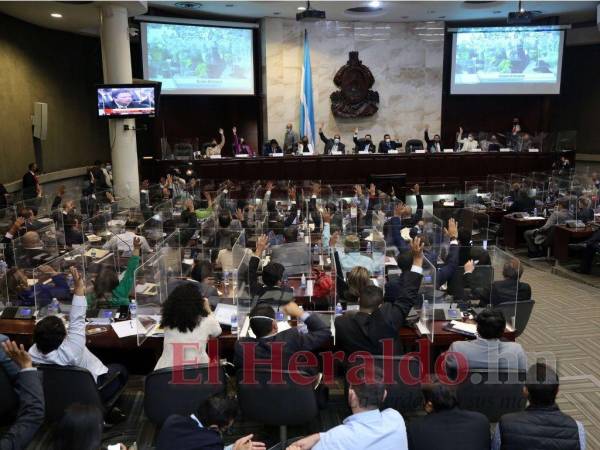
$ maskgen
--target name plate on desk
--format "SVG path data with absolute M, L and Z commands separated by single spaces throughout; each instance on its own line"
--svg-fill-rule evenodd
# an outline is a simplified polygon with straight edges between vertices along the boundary
M 332 150 L 331 155 L 337 156 L 342 155 L 344 154 L 340 151 L 333 151 Z
M 500 148 L 499 151 L 502 152 L 511 152 L 511 149 L 509 148 Z
M 283 155 L 283 153 L 271 153 L 270 156 L 273 157 L 282 157 Z
M 443 153 L 454 153 L 454 149 L 450 149 L 446 148 L 447 149 L 443 149 Z
M 417 149 L 419 150 L 415 150 L 414 153 L 418 154 L 422 154 L 426 153 L 426 150 L 422 149 Z
M 530 148 L 529 151 L 531 153 L 539 153 L 539 149 L 535 148 Z
M 368 155 L 370 152 L 367 150 L 361 150 L 363 151 L 358 151 L 358 154 L 363 155 Z
M 236 154 L 235 157 L 238 158 L 247 158 L 250 156 L 247 154 Z
M 394 149 L 395 150 L 388 150 L 387 154 L 388 153 L 389 154 L 398 154 L 398 150 Z
M 210 155 L 209 158 L 212 159 L 221 159 L 221 155 Z

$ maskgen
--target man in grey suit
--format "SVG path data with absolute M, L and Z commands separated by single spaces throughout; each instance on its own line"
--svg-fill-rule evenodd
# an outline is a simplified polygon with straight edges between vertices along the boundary
M 283 150 L 284 154 L 289 154 L 293 153 L 296 149 L 297 145 L 299 141 L 299 136 L 296 132 L 292 130 L 292 124 L 288 123 L 286 126 L 286 131 L 284 137 L 283 146 Z
M 565 197 L 558 199 L 557 206 L 557 210 L 552 213 L 542 227 L 532 230 L 528 230 L 524 232 L 524 239 L 526 240 L 528 248 L 528 257 L 536 257 L 543 256 L 544 252 L 544 247 L 548 247 L 552 245 L 554 226 L 563 224 L 572 217 L 569 210 L 569 199 Z M 535 239 L 540 236 L 544 237 L 540 244 L 540 239 Z
M 43 389 L 40 377 L 36 369 L 32 365 L 32 360 L 21 344 L 20 348 L 15 342 L 10 342 L 6 336 L 0 335 L 0 370 L 4 370 L 13 383 L 19 397 L 20 403 L 16 420 L 6 432 L 0 435 L 0 450 L 18 450 L 26 448 L 43 422 L 45 413 Z
M 505 369 L 526 371 L 528 367 L 526 354 L 519 343 L 500 341 L 506 326 L 506 321 L 501 311 L 490 309 L 485 309 L 477 316 L 477 338 L 472 341 L 457 341 L 450 346 L 449 353 L 459 353 L 464 357 L 468 365 L 468 369 L 492 369 L 505 370 Z M 463 369 L 455 356 L 449 355 L 447 361 L 449 368 L 458 369 Z

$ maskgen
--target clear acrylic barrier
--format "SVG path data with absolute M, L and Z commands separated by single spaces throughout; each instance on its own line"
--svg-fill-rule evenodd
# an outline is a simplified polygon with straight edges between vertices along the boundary
M 427 211 L 424 210 L 422 220 L 423 224 L 419 234 L 424 238 L 424 242 L 426 250 L 426 255 L 430 261 L 436 263 L 440 254 L 444 239 L 444 222 L 439 218 Z
M 45 263 L 58 256 L 59 252 L 57 241 L 57 233 L 53 222 L 52 224 L 38 229 L 37 231 L 30 231 L 12 241 L 15 264 L 18 268 L 31 269 Z
M 148 243 L 150 247 L 155 248 L 166 236 L 163 229 L 163 222 L 159 215 L 155 215 L 141 224 L 139 227 L 140 235 L 144 237 Z
M 436 266 L 425 257 L 423 260 L 423 276 L 419 292 L 419 303 L 421 304 L 420 313 L 420 318 L 418 323 L 418 327 L 421 334 L 426 334 L 428 339 L 433 343 L 435 338 L 435 314 L 437 290 L 437 282 L 436 280 L 437 274 Z
M 32 270 L 32 280 L 38 319 L 42 318 L 49 314 L 48 307 L 55 298 L 58 302 L 59 308 L 59 312 L 65 315 L 69 313 L 72 302 L 74 281 L 70 271 L 71 267 L 75 267 L 83 279 L 85 284 L 86 277 L 84 257 L 84 249 L 78 248 L 62 255 Z
M 109 213 L 100 213 L 82 221 L 82 233 L 84 238 L 84 242 L 95 248 L 102 248 L 103 245 L 109 241 L 112 236 L 107 223 L 112 219 Z
M 134 277 L 135 281 L 134 296 L 137 307 L 137 316 L 136 321 L 131 325 L 136 328 L 137 340 L 137 345 L 141 346 L 146 339 L 155 328 L 158 322 L 158 318 L 161 312 L 161 306 L 167 297 L 167 287 L 168 283 L 167 274 L 164 270 L 163 252 L 158 252 L 138 267 L 135 271 Z
M 502 209 L 507 209 L 513 201 L 510 198 L 510 193 L 511 187 L 509 183 L 505 181 L 496 179 L 491 179 L 491 194 L 492 206 Z
M 517 305 L 519 290 L 519 277 L 523 270 L 520 260 L 510 253 L 507 252 L 494 246 L 489 249 L 489 253 L 493 270 L 493 275 L 492 284 L 490 287 L 490 300 L 489 304 L 493 307 L 497 306 L 498 304 L 514 302 L 514 308 L 510 308 L 510 311 L 514 311 L 509 317 L 505 317 L 507 324 L 514 328 L 516 323 Z M 500 292 L 495 285 L 496 282 L 502 282 L 502 292 Z

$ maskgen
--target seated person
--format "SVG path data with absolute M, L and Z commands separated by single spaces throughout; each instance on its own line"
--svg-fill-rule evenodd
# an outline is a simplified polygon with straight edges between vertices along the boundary
M 457 135 L 457 142 L 460 151 L 468 152 L 476 149 L 480 146 L 477 140 L 475 140 L 475 134 L 472 132 L 468 133 L 467 138 L 463 139 L 463 130 L 461 126 Z
M 204 364 L 209 362 L 209 356 L 206 352 L 207 340 L 221 335 L 221 326 L 212 312 L 207 299 L 200 296 L 197 288 L 190 281 L 175 288 L 161 306 L 161 326 L 164 330 L 164 337 L 163 352 L 156 365 L 154 370 L 169 367 L 180 366 L 186 364 Z M 177 352 L 173 351 L 176 345 L 182 346 L 187 345 L 184 348 L 183 361 L 174 361 L 174 356 Z M 197 344 L 196 348 L 185 344 Z
M 35 434 L 44 421 L 45 408 L 43 387 L 40 375 L 32 364 L 32 359 L 22 345 L 18 346 L 15 342 L 10 342 L 6 336 L 0 335 L 0 370 L 5 370 L 18 394 L 19 400 L 19 408 L 16 415 L 16 419 L 7 430 L 0 432 L 0 450 L 10 450 L 25 449 L 32 440 Z
M 128 258 L 126 270 L 120 278 L 112 266 L 102 266 L 93 283 L 93 292 L 87 295 L 87 301 L 90 306 L 97 307 L 99 303 L 104 303 L 108 302 L 111 307 L 122 306 L 127 306 L 130 304 L 129 295 L 135 283 L 135 272 L 139 265 L 140 261 L 140 256 L 141 241 L 139 237 L 135 237 L 133 241 L 133 254 Z
M 503 303 L 510 302 L 530 300 L 532 297 L 531 286 L 527 283 L 520 281 L 523 273 L 523 266 L 518 259 L 514 258 L 506 262 L 503 267 L 503 275 L 504 279 L 495 281 L 491 285 L 491 291 L 487 291 L 485 286 L 481 286 L 478 293 L 481 301 L 480 305 L 485 306 L 489 304 L 495 306 Z M 465 276 L 470 284 L 475 270 L 475 265 L 471 262 L 465 264 Z
M 581 243 L 569 244 L 569 248 L 575 250 L 582 250 L 583 252 L 580 266 L 574 269 L 576 272 L 584 274 L 591 274 L 593 261 L 595 255 L 600 252 L 600 230 L 598 230 L 589 238 Z
M 191 273 L 191 278 L 200 284 L 199 288 L 201 297 L 210 297 L 219 295 L 214 283 L 215 282 L 212 264 L 207 260 L 203 260 L 201 261 L 195 261 Z
M 233 149 L 235 155 L 246 154 L 250 157 L 254 157 L 255 153 L 251 146 L 245 141 L 244 137 L 238 137 L 237 132 L 237 128 L 234 126 L 232 130 L 233 134 Z
M 558 200 L 557 206 L 557 210 L 552 213 L 543 226 L 537 229 L 527 230 L 524 233 L 524 238 L 528 247 L 528 257 L 537 257 L 544 256 L 544 248 L 551 246 L 553 239 L 553 234 L 554 226 L 565 223 L 568 220 L 572 218 L 569 209 L 569 199 L 564 197 Z M 540 243 L 536 238 L 539 234 L 544 237 Z
M 359 294 L 359 311 L 349 311 L 335 319 L 336 341 L 336 346 L 348 355 L 357 351 L 364 351 L 378 355 L 384 354 L 381 339 L 394 339 L 395 353 L 401 353 L 401 347 L 398 339 L 400 328 L 405 325 L 405 319 L 416 301 L 422 277 L 423 247 L 418 237 L 412 241 L 413 262 L 411 270 L 405 275 L 403 288 L 393 302 L 383 302 L 383 293 L 381 289 L 375 286 L 367 286 Z
M 52 258 L 51 252 L 56 256 L 57 248 L 44 248 L 44 243 L 41 239 L 39 234 L 35 231 L 27 231 L 21 238 L 21 247 L 19 250 L 15 249 L 16 265 L 21 268 L 35 268 Z
M 345 419 L 343 423 L 325 432 L 313 434 L 300 440 L 289 446 L 287 450 L 304 450 L 308 449 L 321 450 L 353 449 L 368 450 L 408 450 L 405 422 L 399 412 L 391 408 L 380 411 L 387 394 L 384 384 L 379 380 L 356 380 L 361 382 L 351 384 L 348 390 L 348 403 L 353 414 Z
M 74 281 L 74 293 L 69 318 L 69 324 L 68 333 L 62 320 L 56 316 L 48 316 L 36 323 L 33 334 L 33 346 L 28 350 L 35 364 L 54 364 L 64 366 L 76 366 L 88 370 L 99 387 L 117 371 L 120 375 L 98 392 L 105 403 L 112 400 L 126 383 L 128 376 L 126 369 L 118 364 L 111 364 L 107 367 L 94 355 L 86 348 L 85 319 L 87 306 L 84 282 L 77 270 L 72 267 L 71 271 Z
M 318 315 L 303 311 L 293 300 L 280 308 L 284 314 L 304 323 L 308 329 L 305 333 L 300 327 L 295 327 L 279 332 L 274 308 L 267 304 L 260 303 L 253 307 L 249 314 L 250 328 L 256 337 L 241 337 L 235 342 L 234 364 L 238 369 L 253 370 L 254 366 L 244 368 L 245 348 L 244 343 L 251 343 L 255 345 L 248 347 L 254 350 L 254 360 L 271 358 L 272 343 L 283 343 L 282 363 L 284 368 L 288 367 L 290 358 L 294 353 L 302 351 L 315 351 L 325 344 L 331 337 L 331 328 Z
M 315 153 L 313 144 L 309 142 L 308 138 L 307 136 L 303 136 L 300 141 L 301 142 L 298 142 L 296 150 L 297 154 L 314 155 Z
M 262 156 L 268 156 L 272 154 L 279 154 L 283 155 L 283 151 L 276 139 L 271 139 L 270 141 L 265 144 L 263 148 L 263 152 Z
M 161 429 L 156 442 L 156 450 L 168 450 L 177 449 L 181 450 L 198 449 L 250 450 L 262 450 L 266 448 L 264 443 L 252 441 L 252 433 L 239 439 L 233 444 L 226 447 L 223 441 L 223 435 L 232 425 L 239 412 L 237 401 L 233 398 L 228 398 L 221 395 L 214 395 L 201 404 L 196 412 L 188 416 L 172 415 L 167 418 Z
M 282 264 L 274 262 L 270 262 L 262 268 L 262 285 L 258 281 L 258 268 L 263 251 L 268 247 L 268 238 L 265 234 L 258 238 L 254 255 L 250 259 L 248 267 L 248 274 L 250 294 L 254 304 L 255 303 L 267 302 L 273 305 L 279 306 L 288 303 L 293 300 L 293 290 L 281 286 L 285 269 Z
M 358 304 L 359 300 L 360 294 L 366 287 L 372 284 L 369 272 L 363 267 L 358 266 L 353 268 L 347 275 L 347 279 L 345 281 L 344 279 L 338 254 L 334 251 L 334 256 L 336 267 L 336 289 L 338 296 L 338 298 L 342 304 Z
M 221 155 L 221 151 L 225 144 L 225 138 L 223 129 L 219 128 L 220 141 L 219 143 L 213 138 L 210 143 L 206 146 L 205 151 L 206 157 Z
M 84 235 L 81 226 L 81 216 L 70 215 L 65 218 L 64 223 L 65 245 L 70 247 L 74 245 L 80 245 L 84 243 Z
M 130 255 L 134 247 L 133 242 L 136 237 L 140 240 L 140 249 L 148 253 L 152 251 L 152 249 L 149 245 L 145 237 L 136 235 L 139 224 L 133 221 L 128 220 L 125 225 L 125 232 L 113 236 L 108 242 L 103 245 L 103 249 L 107 250 L 123 252 L 124 255 Z
M 586 224 L 594 221 L 594 211 L 591 207 L 591 199 L 584 197 L 579 197 L 577 204 L 576 219 L 581 221 Z
M 526 212 L 532 214 L 535 208 L 535 199 L 530 197 L 525 189 L 518 190 L 516 195 L 517 197 L 513 202 L 507 211 L 507 213 L 522 212 Z
M 492 442 L 491 450 L 512 449 L 538 449 L 585 450 L 586 444 L 586 436 L 583 424 L 561 411 L 556 403 L 556 399 L 559 389 L 559 378 L 557 373 L 550 367 L 540 362 L 531 366 L 528 371 L 526 384 L 523 388 L 523 393 L 527 397 L 529 404 L 525 411 L 507 414 L 503 415 L 497 425 Z
M 319 129 L 319 135 L 321 139 L 325 145 L 324 150 L 324 155 L 329 155 L 335 152 L 340 152 L 345 155 L 345 144 L 341 143 L 340 137 L 339 133 L 334 135 L 333 139 L 327 138 L 323 132 L 323 124 Z
M 433 383 L 422 384 L 422 392 L 424 399 L 424 409 L 427 415 L 409 422 L 408 431 L 409 450 L 433 450 L 437 449 L 452 450 L 488 450 L 490 445 L 490 425 L 487 417 L 480 413 L 460 409 L 452 387 L 433 379 Z
M 396 150 L 402 147 L 402 143 L 395 140 L 391 140 L 391 139 L 390 135 L 386 133 L 383 140 L 379 143 L 378 149 L 378 153 L 386 154 L 391 150 Z
M 469 341 L 457 341 L 451 344 L 446 361 L 449 368 L 454 369 L 465 369 L 465 367 L 458 367 L 459 362 L 451 353 L 460 353 L 466 360 L 467 368 L 472 369 L 506 370 L 518 370 L 523 371 L 527 370 L 527 356 L 519 343 L 500 341 L 506 328 L 506 321 L 501 311 L 490 309 L 484 309 L 477 317 L 477 336 L 475 340 Z
M 412 228 L 417 226 L 422 219 L 423 215 L 424 204 L 420 192 L 420 188 L 418 184 L 415 184 L 412 189 L 415 195 L 417 204 L 417 208 L 414 214 L 411 207 L 406 205 L 402 202 L 398 202 L 394 209 L 394 216 L 389 220 L 391 235 L 391 245 L 395 245 L 399 252 L 409 250 L 409 244 L 401 237 L 401 230 L 404 228 Z
M 353 137 L 353 141 L 355 145 L 354 149 L 355 153 L 363 152 L 376 153 L 376 145 L 372 142 L 372 138 L 370 134 L 365 134 L 365 137 L 361 139 L 358 138 L 358 128 L 356 128 Z
M 472 249 L 470 257 L 474 258 L 465 263 L 462 280 L 464 289 L 470 289 L 470 294 L 466 299 L 479 300 L 483 306 L 490 303 L 490 289 L 494 279 L 493 268 L 491 265 L 491 259 L 487 250 L 479 249 Z
M 55 272 L 53 268 L 43 264 L 36 269 L 36 275 L 41 279 L 34 285 L 29 285 L 27 276 L 22 269 L 12 268 L 8 271 L 6 276 L 9 298 L 16 299 L 19 306 L 35 306 L 37 301 L 37 307 L 41 307 L 46 306 L 51 303 L 53 298 L 62 299 L 71 299 L 71 291 L 65 274 Z M 48 277 L 51 277 L 51 282 L 46 282 Z

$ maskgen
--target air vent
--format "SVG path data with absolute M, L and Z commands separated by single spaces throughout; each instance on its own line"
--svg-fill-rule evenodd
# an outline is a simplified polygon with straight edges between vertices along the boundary
M 199 9 L 203 8 L 201 3 L 191 2 L 176 2 L 174 5 L 179 8 L 186 9 Z
M 357 7 L 346 9 L 346 12 L 352 14 L 365 14 L 374 13 L 382 11 L 382 8 L 378 7 L 360 6 L 362 7 Z

